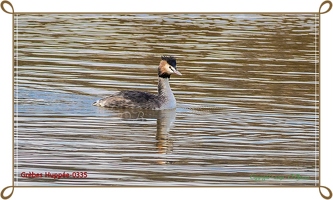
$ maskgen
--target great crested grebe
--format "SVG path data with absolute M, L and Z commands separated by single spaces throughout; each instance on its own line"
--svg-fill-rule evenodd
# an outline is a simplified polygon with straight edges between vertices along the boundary
M 122 91 L 94 102 L 93 105 L 97 106 L 113 108 L 132 108 L 147 109 L 156 110 L 171 109 L 176 108 L 176 101 L 172 91 L 169 84 L 169 81 L 171 74 L 183 75 L 176 69 L 176 59 L 171 56 L 161 56 L 161 60 L 158 69 L 158 94 L 156 95 L 150 93 L 139 91 Z

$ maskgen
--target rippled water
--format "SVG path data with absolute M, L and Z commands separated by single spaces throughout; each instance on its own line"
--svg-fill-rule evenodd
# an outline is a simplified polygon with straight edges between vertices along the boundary
M 139 14 L 131 15 L 109 14 L 21 14 L 15 16 L 15 143 L 15 179 L 17 185 L 98 185 L 121 186 L 211 186 L 256 185 L 316 185 L 318 181 L 318 79 L 317 16 L 308 14 L 271 14 Z M 121 90 L 132 89 L 157 93 L 157 68 L 161 55 L 174 55 L 177 59 L 177 66 L 183 76 L 172 76 L 170 82 L 177 101 L 177 109 L 161 111 L 107 109 L 91 106 L 95 100 Z M 87 172 L 87 178 L 63 178 L 57 179 L 45 177 L 45 173 L 60 173 Z M 43 177 L 35 178 L 22 177 L 22 172 L 42 173 Z M 269 179 L 254 179 L 268 175 Z

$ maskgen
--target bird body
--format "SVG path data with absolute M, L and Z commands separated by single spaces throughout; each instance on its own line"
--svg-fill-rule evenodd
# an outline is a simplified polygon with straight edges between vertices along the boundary
M 122 91 L 99 100 L 92 105 L 103 107 L 116 108 L 133 108 L 146 109 L 157 110 L 172 109 L 176 107 L 176 101 L 170 86 L 169 82 L 171 74 L 183 75 L 176 69 L 176 59 L 171 56 L 162 56 L 158 69 L 158 94 L 152 94 L 147 92 L 139 91 Z

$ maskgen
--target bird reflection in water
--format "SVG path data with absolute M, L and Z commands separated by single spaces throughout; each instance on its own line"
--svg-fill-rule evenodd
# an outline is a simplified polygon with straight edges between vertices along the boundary
M 171 138 L 170 137 L 169 133 L 174 124 L 174 123 L 176 116 L 176 109 L 170 109 L 166 110 L 127 110 L 124 112 L 119 113 L 121 118 L 125 120 L 141 121 L 145 121 L 148 119 L 156 119 L 156 145 L 157 153 L 162 154 L 168 154 L 172 153 L 173 147 L 173 142 Z M 158 164 L 169 164 L 172 163 L 166 159 L 168 158 L 164 157 L 157 161 Z

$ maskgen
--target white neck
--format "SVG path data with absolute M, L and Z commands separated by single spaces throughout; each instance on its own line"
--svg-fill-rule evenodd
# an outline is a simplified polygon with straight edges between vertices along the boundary
M 163 78 L 159 77 L 158 80 L 158 95 L 160 99 L 161 97 L 162 103 L 161 109 L 171 109 L 176 107 L 176 101 L 172 91 L 169 84 L 169 78 Z

